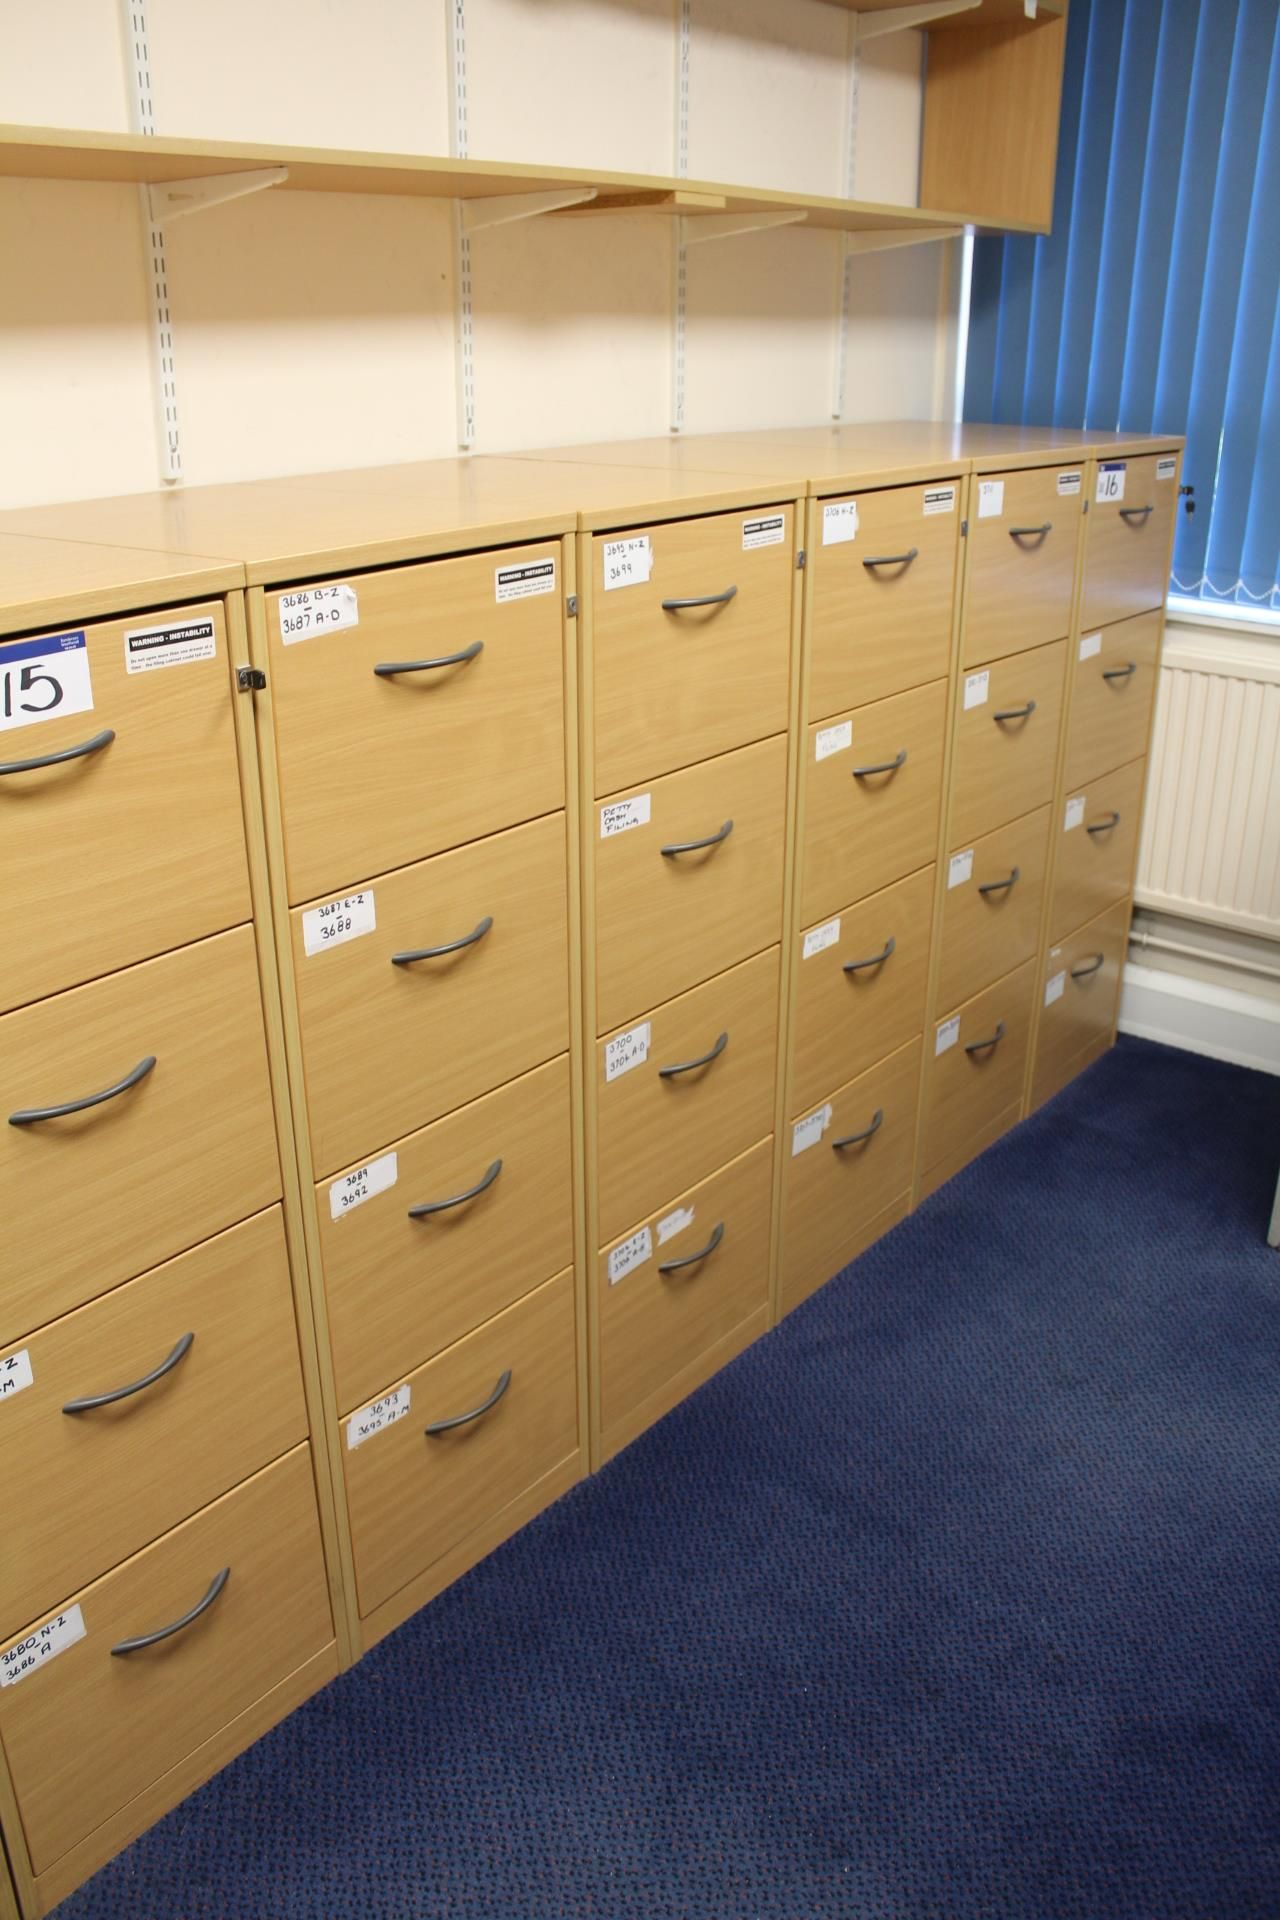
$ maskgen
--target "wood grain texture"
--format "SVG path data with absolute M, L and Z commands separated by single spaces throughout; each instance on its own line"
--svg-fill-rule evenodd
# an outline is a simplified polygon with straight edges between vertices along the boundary
M 1098 1044 L 1110 1045 L 1128 944 L 1130 902 L 1126 898 L 1048 950 L 1041 987 L 1042 1009 L 1038 1028 L 1032 1080 L 1031 1108 L 1037 1108 L 1082 1070 L 1081 1056 L 1095 1058 Z M 1050 999 L 1050 982 L 1054 983 L 1054 997 Z
M 1145 754 L 1152 716 L 1164 622 L 1163 609 L 1156 609 L 1083 636 L 1071 651 L 1071 698 L 1064 772 L 1065 787 L 1072 790 Z M 1090 638 L 1100 641 L 1100 648 L 1083 659 L 1078 656 Z
M 1010 0 L 984 0 L 978 25 L 961 28 L 968 15 L 957 16 L 951 32 L 930 33 L 921 160 L 920 197 L 925 203 L 944 190 L 949 204 L 958 204 L 973 221 L 999 226 L 1017 221 L 1047 233 L 1052 219 L 1066 30 L 1065 5 L 1044 6 L 1034 23 Z
M 1142 759 L 1091 782 L 1083 789 L 1065 792 L 1062 813 L 1054 824 L 1056 851 L 1049 929 L 1050 943 L 1057 944 L 1072 931 L 1130 893 L 1139 833 L 1147 762 Z M 1079 826 L 1066 827 L 1067 809 L 1073 800 L 1083 800 L 1083 816 Z M 1117 813 L 1115 825 L 1108 824 Z
M 1019 1099 L 979 1126 L 972 1135 L 962 1137 L 941 1160 L 918 1176 L 917 1206 L 947 1183 L 951 1178 L 992 1146 L 1022 1119 L 1022 1103 Z
M 952 853 L 972 856 L 971 877 L 944 891 L 940 933 L 941 959 L 937 992 L 940 1008 L 953 1008 L 1034 956 L 1038 947 L 1047 873 L 1051 811 L 1048 805 Z M 1012 887 L 983 894 L 982 887 L 1008 879 L 1016 869 L 1017 879 Z
M 850 1265 L 909 1214 L 911 1206 L 911 1194 L 908 1188 L 885 1206 L 856 1232 L 843 1237 L 841 1243 L 844 1267 Z M 803 1275 L 797 1270 L 794 1274 L 789 1265 L 783 1268 L 780 1277 L 780 1316 L 787 1313 L 836 1276 L 841 1269 L 829 1272 L 812 1269 L 809 1276 L 813 1284 L 805 1286 Z
M 1009 1106 L 1020 1104 L 1029 1041 L 1036 970 L 1031 961 L 952 1011 L 960 1021 L 956 1042 L 940 1055 L 936 1051 L 936 1030 L 925 1035 L 926 1062 L 924 1081 L 925 1116 L 921 1165 L 926 1174 L 959 1152 Z M 999 1032 L 998 1043 L 971 1054 L 966 1048 L 992 1039 Z
M 1006 471 L 989 484 L 1004 488 L 1000 512 L 983 516 L 983 479 L 979 473 L 973 492 L 962 658 L 966 669 L 1020 650 L 1042 646 L 1067 635 L 1072 613 L 1077 543 L 1085 485 L 1084 457 L 1075 466 Z M 1059 479 L 1066 485 L 1073 475 L 1078 490 L 1067 494 L 1059 493 Z M 1018 535 L 1014 529 L 1048 527 L 1047 533 Z
M 244 580 L 244 567 L 237 561 L 183 552 L 181 542 L 175 552 L 147 551 L 77 538 L 60 538 L 50 531 L 0 531 L 0 628 L 14 633 L 38 631 L 51 625 L 68 626 L 121 613 L 137 614 L 141 609 L 240 589 Z
M 1081 614 L 1082 631 L 1162 607 L 1169 589 L 1169 560 L 1177 505 L 1181 457 L 1171 454 L 1175 469 L 1167 480 L 1156 477 L 1160 461 L 1154 454 L 1125 459 L 1124 499 L 1092 502 L 1087 524 Z
M 991 662 L 988 668 L 987 699 L 966 708 L 963 679 L 956 707 L 949 846 L 965 845 L 1049 802 L 1054 790 L 1063 705 L 1066 641 Z M 1035 701 L 1035 710 L 1026 717 L 998 721 L 995 714 L 1015 712 Z

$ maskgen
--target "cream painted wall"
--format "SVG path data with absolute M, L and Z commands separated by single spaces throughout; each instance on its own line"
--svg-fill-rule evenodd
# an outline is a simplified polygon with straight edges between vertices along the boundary
M 165 237 L 185 480 L 190 484 L 445 455 L 456 451 L 455 250 L 448 202 L 267 192 L 171 224 Z M 137 490 L 160 484 L 150 299 L 143 198 L 135 188 L 0 181 L 0 506 Z M 478 451 L 660 433 L 669 427 L 675 223 L 660 215 L 564 215 L 477 233 L 471 241 Z M 451 125 L 446 0 L 145 0 L 156 132 L 236 139 L 446 153 Z M 468 149 L 474 157 L 673 172 L 678 0 L 466 0 Z M 850 15 L 816 0 L 692 0 L 689 175 L 844 193 L 850 134 Z M 790 229 L 698 245 L 687 250 L 686 430 L 820 422 L 831 416 L 841 278 L 841 241 L 831 233 Z M 953 324 L 948 247 L 931 246 L 860 257 L 850 265 L 845 417 L 923 416 L 947 405 Z M 121 0 L 0 0 L 0 121 L 122 130 L 135 123 Z M 860 56 L 853 190 L 861 197 L 912 204 L 917 196 L 921 37 L 906 32 L 870 43 Z

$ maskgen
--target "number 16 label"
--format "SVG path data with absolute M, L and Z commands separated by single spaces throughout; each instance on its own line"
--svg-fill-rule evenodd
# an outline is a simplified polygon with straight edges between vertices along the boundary
M 92 711 L 94 705 L 88 651 L 83 630 L 0 646 L 0 731 L 36 724 L 42 721 Z

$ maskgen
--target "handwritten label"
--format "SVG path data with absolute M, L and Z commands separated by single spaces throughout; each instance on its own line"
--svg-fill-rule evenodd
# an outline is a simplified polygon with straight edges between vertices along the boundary
M 36 724 L 46 720 L 92 711 L 94 705 L 86 636 L 84 630 L 0 645 L 0 732 Z
M 1175 479 L 1177 468 L 1177 457 L 1160 457 L 1156 464 L 1156 478 L 1160 481 L 1169 481 Z
M 923 514 L 927 516 L 955 511 L 957 492 L 955 486 L 928 488 L 923 493 Z
M 1002 516 L 1004 508 L 1004 481 L 987 480 L 979 482 L 979 498 L 978 517 L 982 519 Z
M 81 1607 L 76 1605 L 67 1608 L 13 1646 L 0 1653 L 0 1688 L 16 1684 L 57 1655 L 85 1637 L 86 1631 Z
M 1102 636 L 1100 632 L 1081 637 L 1078 650 L 1078 657 L 1081 663 L 1100 654 L 1102 643 Z
M 365 889 L 304 912 L 303 917 L 304 950 L 307 956 L 312 956 L 376 930 L 375 896 L 372 889 Z
M 281 639 L 288 646 L 313 637 L 318 633 L 341 630 L 359 625 L 358 597 L 354 588 L 343 582 L 280 594 L 277 604 Z
M 649 825 L 651 815 L 651 795 L 646 793 L 627 800 L 604 804 L 600 810 L 600 838 L 609 838 L 637 827 Z
M 648 534 L 605 542 L 603 549 L 603 586 L 605 591 L 646 583 L 650 579 L 652 568 L 652 546 Z
M 610 1251 L 607 1264 L 608 1276 L 611 1285 L 617 1284 L 637 1267 L 650 1259 L 653 1249 L 651 1229 L 646 1224 Z
M 1068 472 L 1062 472 L 1057 475 L 1057 492 L 1059 496 L 1072 496 L 1080 494 L 1082 487 L 1082 473 L 1077 470 Z
M 126 672 L 131 675 L 138 673 L 195 663 L 216 658 L 217 648 L 215 628 L 212 619 L 202 619 L 181 624 L 127 630 L 124 635 Z
M 837 917 L 805 933 L 803 938 L 802 957 L 806 960 L 838 944 L 840 938 L 841 920 Z
M 554 592 L 557 576 L 555 556 L 546 556 L 540 560 L 495 568 L 495 601 L 503 603 Z
M 347 1444 L 350 1451 L 372 1437 L 396 1423 L 409 1413 L 411 1401 L 411 1386 L 407 1382 L 349 1417 L 347 1424 Z
M 989 669 L 966 676 L 964 686 L 963 705 L 965 712 L 986 703 L 989 696 Z
M 858 505 L 856 499 L 845 502 L 824 503 L 822 541 L 824 545 L 837 544 L 853 541 L 856 537 L 859 524 Z
M 1050 1006 L 1062 997 L 1065 989 L 1066 974 L 1064 970 L 1056 973 L 1047 980 L 1044 995 L 1044 1003 L 1046 1007 Z
M 935 1057 L 942 1055 L 957 1044 L 960 1034 L 960 1015 L 955 1015 L 938 1025 L 935 1036 Z
M 948 870 L 948 890 L 953 889 L 968 882 L 972 876 L 974 860 L 973 848 L 951 855 Z
M 649 1054 L 651 1035 L 651 1023 L 646 1021 L 608 1041 L 605 1048 L 605 1082 L 612 1081 L 646 1061 Z
M 832 1107 L 828 1102 L 819 1110 L 794 1124 L 792 1138 L 792 1157 L 796 1157 L 819 1142 L 832 1117 Z
M 746 550 L 782 543 L 785 537 L 786 524 L 784 515 L 779 514 L 767 517 L 745 520 L 742 525 L 742 549 Z
M 1125 498 L 1127 462 L 1103 462 L 1098 469 L 1096 488 L 1096 501 L 1100 504 L 1117 503 Z
M 850 748 L 852 744 L 852 721 L 847 721 L 818 730 L 815 739 L 815 759 L 819 762 L 836 753 Z
M 695 1209 L 691 1207 L 675 1209 L 657 1222 L 657 1243 L 660 1247 L 693 1224 L 695 1217 Z
M 24 1349 L 0 1358 L 0 1403 L 33 1384 L 33 1371 L 28 1349 Z
M 329 1192 L 331 1219 L 338 1220 L 365 1202 L 395 1185 L 398 1178 L 398 1155 L 394 1152 L 390 1152 L 341 1177 L 330 1185 Z
M 1079 827 L 1083 823 L 1086 807 L 1086 796 L 1080 795 L 1068 799 L 1066 804 L 1064 820 L 1064 831 L 1069 831 Z

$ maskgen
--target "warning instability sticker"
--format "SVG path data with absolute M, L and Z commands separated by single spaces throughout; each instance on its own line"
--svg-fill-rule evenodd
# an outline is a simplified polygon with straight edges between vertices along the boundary
M 215 627 L 212 619 L 201 619 L 182 624 L 129 630 L 124 634 L 126 667 L 129 674 L 188 664 L 215 658 L 217 650 Z

